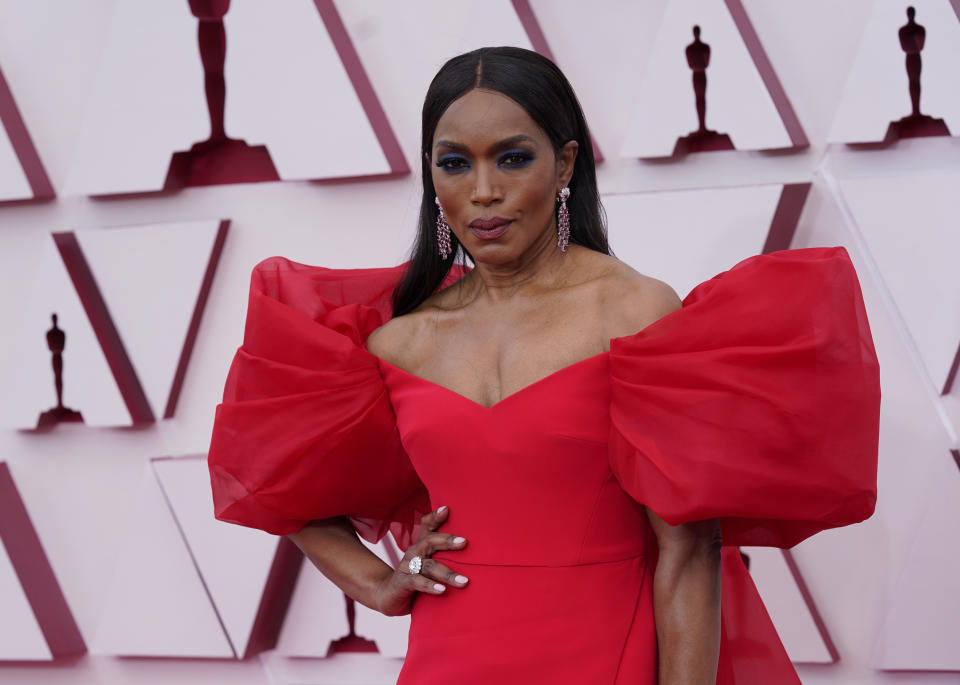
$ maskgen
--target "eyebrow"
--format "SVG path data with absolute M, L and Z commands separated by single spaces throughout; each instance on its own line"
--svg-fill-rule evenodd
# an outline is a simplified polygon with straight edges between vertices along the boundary
M 536 146 L 536 140 L 530 136 L 523 134 L 519 134 L 504 139 L 495 143 L 489 147 L 489 151 L 494 152 L 511 146 L 521 142 L 528 142 Z M 458 142 L 446 140 L 440 140 L 436 142 L 435 148 L 444 147 L 457 151 L 464 152 L 470 151 L 468 147 Z

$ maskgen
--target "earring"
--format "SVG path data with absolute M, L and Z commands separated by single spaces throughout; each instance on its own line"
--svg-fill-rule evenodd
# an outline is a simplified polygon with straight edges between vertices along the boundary
M 569 213 L 566 202 L 570 195 L 570 191 L 569 187 L 564 187 L 560 192 L 558 196 L 560 203 L 557 220 L 558 230 L 558 245 L 564 253 L 569 242 L 570 230 L 570 224 Z
M 435 203 L 439 211 L 439 213 L 436 224 L 437 228 L 437 240 L 442 260 L 446 260 L 447 256 L 451 253 L 450 236 L 450 228 L 446 221 L 443 211 L 439 201 L 438 197 L 435 197 Z

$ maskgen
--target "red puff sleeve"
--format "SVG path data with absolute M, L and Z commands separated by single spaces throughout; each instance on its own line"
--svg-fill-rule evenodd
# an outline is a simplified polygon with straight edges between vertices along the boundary
M 391 317 L 391 294 L 407 266 L 375 269 L 330 269 L 300 264 L 281 257 L 271 257 L 253 269 L 243 344 L 235 355 L 226 380 L 222 403 L 217 406 L 208 459 L 216 518 L 280 535 L 295 532 L 312 520 L 348 515 L 360 535 L 374 543 L 390 529 L 403 549 L 413 541 L 420 516 L 430 510 L 429 499 L 400 442 L 393 412 L 374 357 L 364 347 L 367 336 Z
M 692 289 L 679 308 L 635 335 L 611 340 L 611 465 L 623 488 L 670 524 L 720 517 L 725 545 L 763 545 L 788 548 L 819 531 L 868 519 L 875 507 L 880 394 L 879 367 L 856 273 L 844 247 L 786 250 L 750 257 Z

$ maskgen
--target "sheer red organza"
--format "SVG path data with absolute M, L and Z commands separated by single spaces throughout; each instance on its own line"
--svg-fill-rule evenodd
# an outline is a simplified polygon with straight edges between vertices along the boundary
M 876 462 L 880 397 L 878 364 L 856 274 L 844 247 L 787 250 L 751 257 L 695 287 L 683 300 L 683 307 L 633 335 L 611 340 L 610 465 L 624 489 L 671 524 L 722 517 L 725 544 L 789 547 L 817 531 L 861 521 L 872 513 L 876 497 Z M 393 412 L 373 355 L 363 348 L 367 335 L 391 317 L 390 295 L 407 265 L 375 269 L 326 269 L 272 256 L 253 269 L 243 345 L 236 352 L 216 414 L 209 454 L 216 517 L 281 535 L 292 532 L 314 519 L 350 514 L 359 533 L 374 542 L 391 526 L 402 548 L 408 544 L 422 513 L 429 511 L 429 499 L 400 442 Z M 463 275 L 455 268 L 442 287 Z
M 208 459 L 217 518 L 280 535 L 295 532 L 312 520 L 349 514 L 358 533 L 371 542 L 379 540 L 390 526 L 398 543 L 405 548 L 415 538 L 420 516 L 430 510 L 428 495 L 400 444 L 394 414 L 378 371 L 376 358 L 361 347 L 367 336 L 391 317 L 390 297 L 406 266 L 372 269 L 330 269 L 305 265 L 278 256 L 257 263 L 252 273 L 243 345 L 236 352 L 226 380 L 222 403 L 217 406 Z M 463 275 L 456 266 L 441 288 Z
M 751 257 L 694 288 L 683 300 L 684 306 L 635 335 L 611 341 L 611 465 L 623 488 L 671 524 L 720 517 L 725 545 L 790 547 L 819 530 L 860 522 L 871 515 L 875 507 L 880 394 L 879 367 L 856 273 L 844 247 L 789 250 Z

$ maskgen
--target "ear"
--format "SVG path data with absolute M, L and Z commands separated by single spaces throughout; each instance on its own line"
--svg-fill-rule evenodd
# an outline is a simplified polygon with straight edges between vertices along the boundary
M 570 140 L 561 148 L 557 155 L 557 175 L 558 191 L 569 184 L 571 178 L 573 173 L 575 160 L 578 152 L 578 142 L 574 140 Z

